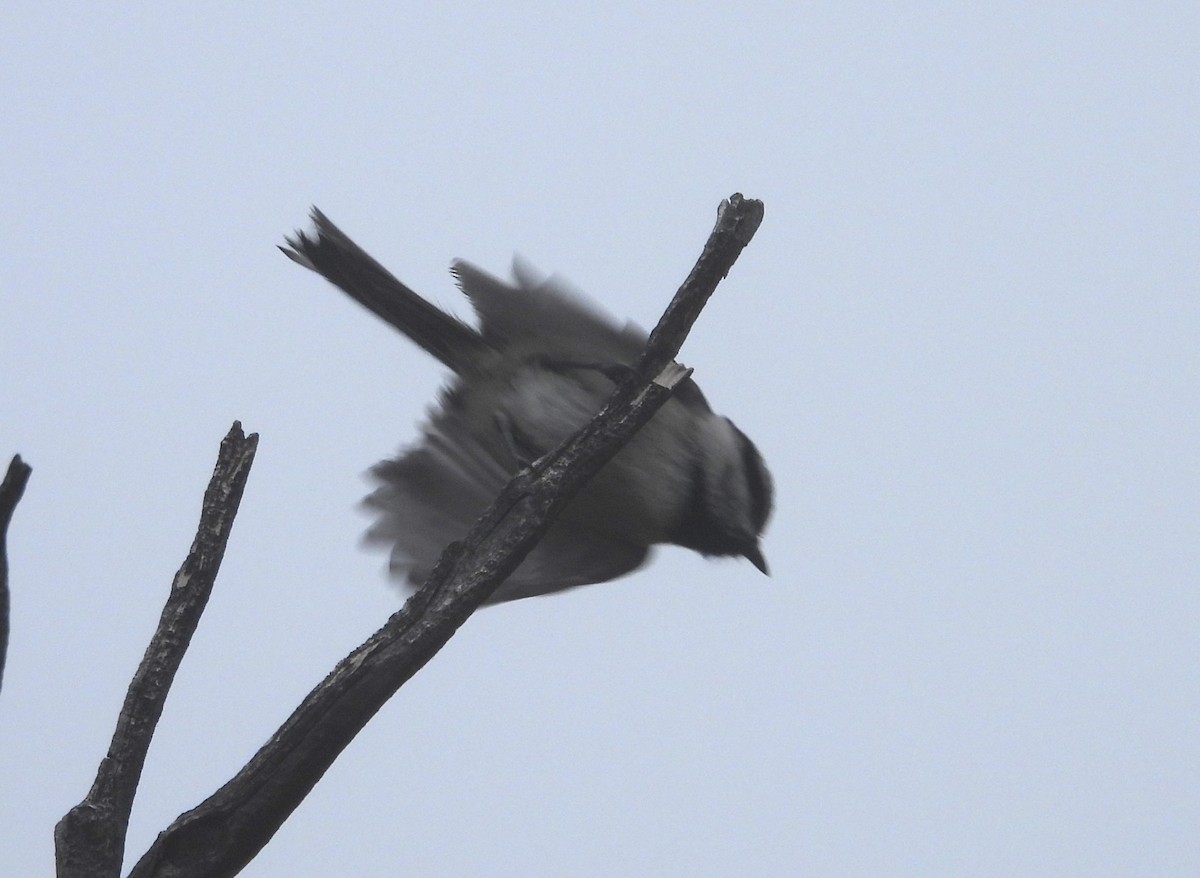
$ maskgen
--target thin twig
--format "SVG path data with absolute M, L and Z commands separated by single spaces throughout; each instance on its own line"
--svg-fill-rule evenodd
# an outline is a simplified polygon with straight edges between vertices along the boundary
M 31 472 L 31 467 L 23 462 L 20 455 L 14 455 L 0 485 L 0 687 L 2 687 L 10 630 L 10 595 L 8 581 L 7 542 L 7 530 L 16 506 L 22 496 Z
M 523 559 L 549 525 L 554 512 L 613 456 L 670 396 L 671 388 L 688 373 L 671 363 L 702 306 L 752 236 L 762 216 L 762 204 L 737 196 L 723 203 L 717 223 L 696 267 L 657 327 L 636 379 L 622 385 L 597 417 L 561 447 L 516 476 L 462 542 L 450 545 L 423 587 L 366 642 L 343 659 L 241 771 L 203 803 L 178 818 L 158 838 L 130 873 L 130 878 L 220 878 L 237 874 L 264 846 L 347 745 L 396 690 L 437 653 L 459 627 Z
M 68 812 L 54 829 L 59 878 L 116 878 L 120 875 L 129 816 L 147 751 L 171 685 L 209 598 L 226 546 L 257 446 L 257 434 L 245 435 L 236 421 L 221 445 L 215 470 L 205 493 L 199 525 L 191 550 L 175 577 L 156 630 L 129 687 L 107 755 L 100 763 L 93 786 L 83 801 Z

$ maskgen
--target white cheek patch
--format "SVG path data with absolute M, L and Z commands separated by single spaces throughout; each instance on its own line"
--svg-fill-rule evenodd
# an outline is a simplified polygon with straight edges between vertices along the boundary
M 715 417 L 708 421 L 707 440 L 710 452 L 706 455 L 711 464 L 721 461 L 724 465 L 718 470 L 709 472 L 710 486 L 710 502 L 723 501 L 720 505 L 729 507 L 729 512 L 743 508 L 747 494 L 744 475 L 736 464 L 741 458 L 741 447 L 737 430 L 727 418 Z

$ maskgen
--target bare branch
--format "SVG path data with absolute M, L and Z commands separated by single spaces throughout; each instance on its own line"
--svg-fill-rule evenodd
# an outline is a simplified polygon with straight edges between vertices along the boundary
M 764 206 L 761 201 L 745 198 L 738 192 L 719 205 L 717 222 L 697 262 L 652 332 L 641 365 L 643 373 L 655 374 L 676 356 L 696 319 L 721 280 L 725 278 L 743 249 L 749 244 L 764 218 Z
M 377 632 L 339 664 L 236 776 L 194 810 L 181 815 L 157 840 L 130 873 L 130 878 L 202 876 L 209 878 L 235 875 L 258 853 L 353 738 L 396 690 L 425 664 L 516 567 L 548 527 L 555 512 L 632 437 L 666 400 L 687 371 L 671 363 L 705 302 L 751 238 L 762 217 L 762 204 L 735 196 L 722 204 L 717 225 L 697 264 L 655 330 L 634 378 L 622 384 L 600 414 L 576 435 L 514 478 L 463 541 L 449 546 L 424 586 Z
M 22 496 L 31 472 L 31 467 L 24 463 L 19 455 L 14 454 L 0 487 L 0 686 L 2 686 L 10 631 L 10 596 L 8 582 L 7 543 L 7 529 L 16 506 Z
M 235 422 L 221 445 L 215 470 L 205 493 L 200 521 L 190 552 L 175 577 L 156 630 L 129 687 L 107 755 L 100 764 L 93 786 L 84 800 L 68 812 L 54 829 L 59 878 L 116 878 L 120 875 L 129 816 L 147 751 L 171 685 L 209 598 L 226 546 L 255 453 L 258 435 L 244 436 L 240 423 Z

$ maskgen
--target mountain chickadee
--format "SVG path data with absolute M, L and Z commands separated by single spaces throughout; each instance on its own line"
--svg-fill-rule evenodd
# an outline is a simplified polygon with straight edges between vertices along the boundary
M 621 328 L 554 276 L 543 281 L 517 260 L 511 286 L 464 261 L 454 261 L 451 271 L 479 317 L 478 330 L 431 304 L 399 281 L 314 208 L 315 233 L 298 232 L 281 250 L 298 264 L 317 272 L 449 367 L 457 376 L 444 392 L 419 445 L 371 469 L 378 486 L 364 502 L 379 515 L 366 540 L 391 545 L 391 566 L 413 589 L 424 581 L 447 544 L 462 537 L 517 471 L 564 440 L 591 419 L 611 395 L 614 376 L 637 360 L 648 336 L 632 323 Z M 692 378 L 685 379 L 665 405 L 567 505 L 539 543 L 489 600 L 501 602 L 613 579 L 640 567 L 654 543 L 674 543 L 710 556 L 743 556 L 764 573 L 768 572 L 758 540 L 772 508 L 772 482 L 756 446 L 729 420 L 714 413 Z

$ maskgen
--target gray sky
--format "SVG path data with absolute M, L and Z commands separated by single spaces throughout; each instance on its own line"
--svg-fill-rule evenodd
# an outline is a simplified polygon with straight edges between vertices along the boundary
M 766 221 L 681 352 L 714 404 L 754 437 L 777 476 L 778 507 L 764 546 L 775 575 L 670 549 L 626 580 L 482 611 L 372 722 L 245 875 L 1109 876 L 1200 875 L 1200 454 L 1200 96 L 1197 4 L 615 4 L 584 14 L 557 4 L 141 4 L 141 9 L 14 2 L 0 10 L 0 164 L 6 221 L 0 234 L 0 453 L 21 452 L 35 469 L 10 531 L 14 629 L 0 713 L 0 875 L 52 874 L 52 824 L 85 794 L 171 580 L 189 545 L 219 440 L 236 417 L 263 439 L 217 589 L 166 708 L 132 817 L 130 854 L 229 778 L 336 662 L 399 606 L 380 556 L 361 550 L 363 470 L 408 442 L 441 380 L 437 364 L 274 249 L 314 203 L 416 289 L 465 313 L 446 269 L 458 255 L 502 273 L 515 251 L 577 283 L 618 315 L 651 325 L 699 253 L 720 199 L 737 190 L 766 202 Z

